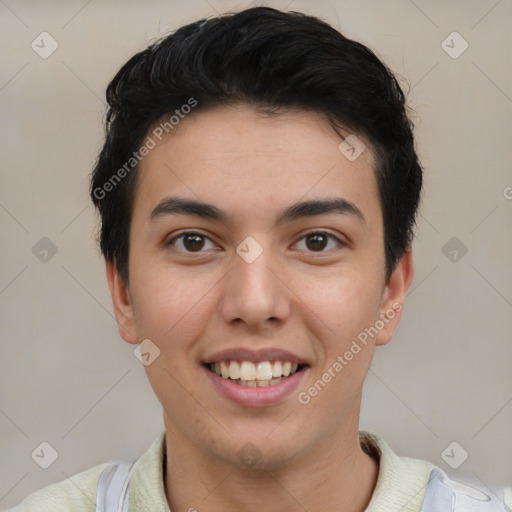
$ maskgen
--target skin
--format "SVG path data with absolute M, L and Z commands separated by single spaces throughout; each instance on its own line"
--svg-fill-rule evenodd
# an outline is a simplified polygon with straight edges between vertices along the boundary
M 364 140 L 367 149 L 352 162 L 337 150 L 342 138 L 322 116 L 313 112 L 283 113 L 273 117 L 257 113 L 248 106 L 238 105 L 193 112 L 142 160 L 130 230 L 129 287 L 122 282 L 113 263 L 106 260 L 106 269 L 120 335 L 132 345 L 148 338 L 160 349 L 160 356 L 144 369 L 163 409 L 167 451 L 165 490 L 171 511 L 184 512 L 188 510 L 270 512 L 343 510 L 349 512 L 365 510 L 377 482 L 378 463 L 360 449 L 358 429 L 362 389 L 375 346 L 388 343 L 401 317 L 400 310 L 306 406 L 299 402 L 296 395 L 312 386 L 361 333 L 403 300 L 413 277 L 412 253 L 409 248 L 386 283 L 382 217 L 370 143 Z M 215 351 L 234 347 L 286 349 L 308 361 L 309 367 L 297 391 L 280 403 L 271 406 L 249 407 L 235 404 L 220 394 L 205 376 L 200 363 Z M 354 203 L 365 216 L 364 224 L 352 215 L 332 213 L 302 218 L 275 227 L 276 215 L 296 201 L 340 197 Z M 151 223 L 147 217 L 161 199 L 171 195 L 205 201 L 229 212 L 229 222 L 176 214 Z M 250 265 L 235 252 L 238 245 L 250 235 L 263 247 L 263 253 Z M 186 230 L 198 231 L 205 236 L 196 252 L 181 239 L 165 244 Z M 317 250 L 305 231 L 326 231 L 348 245 L 340 246 L 333 238 Z M 261 456 L 253 467 L 246 466 L 237 454 L 249 441 Z

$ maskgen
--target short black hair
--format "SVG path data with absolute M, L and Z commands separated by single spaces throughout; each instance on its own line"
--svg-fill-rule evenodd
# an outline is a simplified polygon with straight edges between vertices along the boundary
M 345 36 L 322 19 L 299 12 L 284 12 L 268 7 L 255 7 L 188 24 L 158 40 L 128 60 L 109 83 L 106 93 L 108 108 L 105 124 L 105 141 L 91 174 L 90 197 L 101 215 L 100 248 L 105 258 L 114 262 L 123 282 L 129 283 L 128 256 L 130 227 L 141 149 L 151 127 L 171 114 L 166 126 L 169 131 L 180 113 L 226 104 L 245 103 L 260 111 L 273 112 L 285 109 L 314 111 L 325 115 L 334 127 L 342 127 L 367 138 L 376 157 L 376 173 L 384 225 L 384 247 L 387 282 L 398 261 L 413 240 L 413 232 L 422 186 L 422 170 L 415 148 L 412 122 L 408 115 L 405 95 L 391 70 L 366 46 Z

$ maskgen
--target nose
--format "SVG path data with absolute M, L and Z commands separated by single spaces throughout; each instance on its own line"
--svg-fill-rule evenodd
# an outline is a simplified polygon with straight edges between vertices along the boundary
M 225 321 L 230 324 L 244 324 L 253 331 L 267 328 L 272 324 L 278 324 L 284 322 L 291 312 L 290 298 L 293 294 L 287 281 L 285 273 L 276 262 L 276 258 L 272 254 L 270 250 L 265 249 L 254 261 L 249 262 L 237 254 L 235 255 L 232 267 L 223 280 L 219 307 L 220 314 Z

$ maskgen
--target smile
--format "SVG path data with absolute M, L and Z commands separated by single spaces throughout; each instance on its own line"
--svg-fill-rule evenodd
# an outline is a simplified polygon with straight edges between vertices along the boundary
M 207 368 L 211 371 L 224 379 L 228 379 L 234 383 L 242 386 L 251 387 L 263 387 L 276 385 L 301 370 L 305 366 L 282 360 L 253 362 L 254 361 L 222 360 L 214 363 L 207 364 Z

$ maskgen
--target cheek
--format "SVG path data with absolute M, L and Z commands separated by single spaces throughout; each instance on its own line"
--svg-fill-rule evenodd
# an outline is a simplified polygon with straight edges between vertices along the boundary
M 326 345 L 326 351 L 341 350 L 362 332 L 367 327 L 373 324 L 378 317 L 381 291 L 379 287 L 373 284 L 363 272 L 343 269 L 339 269 L 323 276 L 302 280 L 303 284 L 297 288 L 296 295 L 304 305 L 301 314 L 305 314 L 322 334 L 318 336 L 320 340 L 329 341 Z
M 315 315 L 309 313 L 310 323 L 309 328 L 319 341 L 318 349 L 321 354 L 318 359 L 318 367 L 312 369 L 312 373 L 306 387 L 300 389 L 299 402 L 312 408 L 307 411 L 316 410 L 318 415 L 322 416 L 325 428 L 337 429 L 340 420 L 352 411 L 354 405 L 360 398 L 363 385 L 374 352 L 374 338 L 368 334 L 368 327 L 372 326 L 378 318 L 378 302 L 375 297 L 375 291 L 366 284 L 357 284 L 351 280 L 337 279 L 324 294 L 318 294 L 310 289 L 308 303 L 312 305 Z
M 142 271 L 134 273 L 133 286 L 133 294 L 135 299 L 134 308 L 138 328 L 141 334 L 149 338 L 153 337 L 165 345 L 169 343 L 177 343 L 190 337 L 188 331 L 198 325 L 198 319 L 204 316 L 208 301 L 208 292 L 214 284 L 209 276 L 202 274 L 198 274 L 197 269 L 189 272 L 185 269 L 176 270 L 157 263 L 147 264 L 138 267 Z
M 191 367 L 191 361 L 195 359 L 195 342 L 201 337 L 204 321 L 212 313 L 205 310 L 209 307 L 208 291 L 213 285 L 209 279 L 187 277 L 186 271 L 177 272 L 154 265 L 147 265 L 144 271 L 134 279 L 134 295 L 137 299 L 134 305 L 134 311 L 137 322 L 137 328 L 141 339 L 148 338 L 158 347 L 159 355 L 145 370 L 149 381 L 164 410 L 172 414 L 172 421 L 183 426 L 197 423 L 196 428 L 201 429 L 200 421 L 204 414 L 197 406 L 197 401 L 194 397 L 195 369 Z

